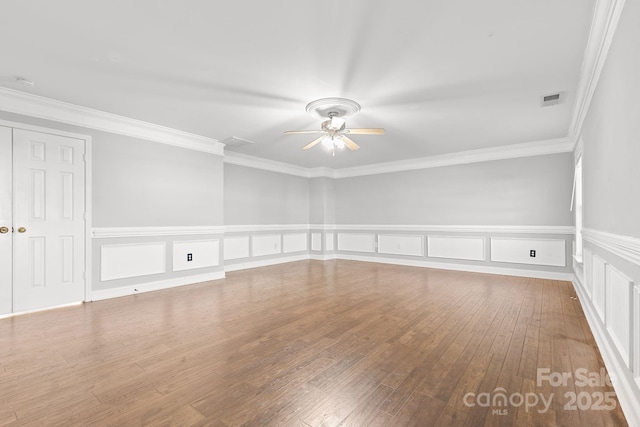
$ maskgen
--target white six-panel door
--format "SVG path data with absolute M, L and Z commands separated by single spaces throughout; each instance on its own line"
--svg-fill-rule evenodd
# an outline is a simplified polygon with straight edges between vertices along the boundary
M 7 127 L 0 126 L 0 315 L 12 312 L 12 200 L 12 129 Z
M 3 291 L 12 293 L 12 312 L 18 312 L 82 301 L 85 290 L 85 253 L 84 148 L 85 140 L 13 128 L 12 158 L 13 180 L 12 197 L 13 208 L 12 259 L 12 289 Z M 2 309 L 7 310 L 3 302 Z

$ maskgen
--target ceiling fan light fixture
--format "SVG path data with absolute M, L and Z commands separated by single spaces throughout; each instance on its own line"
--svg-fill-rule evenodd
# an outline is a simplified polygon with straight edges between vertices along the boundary
M 305 130 L 289 131 L 283 132 L 287 135 L 298 134 L 322 134 L 314 140 L 302 148 L 305 150 L 309 149 L 319 144 L 323 146 L 335 156 L 336 149 L 341 150 L 347 147 L 351 152 L 360 149 L 359 145 L 347 136 L 351 134 L 358 135 L 379 135 L 384 134 L 384 129 L 380 128 L 347 128 L 345 118 L 357 114 L 360 110 L 360 105 L 356 102 L 348 99 L 340 98 L 324 98 L 311 102 L 306 106 L 306 110 L 310 115 L 324 119 L 321 123 L 321 130 Z
M 331 137 L 327 136 L 322 139 L 322 144 L 325 148 L 329 150 L 333 149 L 334 145 L 334 141 L 333 140 Z

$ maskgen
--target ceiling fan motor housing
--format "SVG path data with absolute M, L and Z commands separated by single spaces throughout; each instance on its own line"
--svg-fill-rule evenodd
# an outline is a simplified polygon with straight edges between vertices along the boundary
M 328 120 L 322 122 L 321 127 L 323 131 L 328 132 L 332 137 L 334 133 L 342 132 L 346 127 L 346 122 L 343 118 L 333 117 Z

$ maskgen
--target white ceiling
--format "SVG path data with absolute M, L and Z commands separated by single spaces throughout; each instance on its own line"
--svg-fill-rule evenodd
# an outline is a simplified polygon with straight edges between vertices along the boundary
M 360 0 L 311 2 L 306 0 L 232 1 L 183 0 L 179 2 L 148 0 L 95 2 L 83 0 L 3 0 L 0 30 L 0 85 L 221 140 L 234 136 L 257 142 L 230 150 L 301 166 L 341 168 L 563 137 L 567 134 L 594 5 L 593 0 L 407 0 L 385 1 Z M 305 114 L 305 105 L 316 98 L 347 97 L 361 103 L 362 112 L 348 121 L 348 127 L 384 127 L 385 136 L 353 136 L 362 148 L 355 152 L 340 152 L 333 158 L 320 146 L 304 151 L 300 149 L 314 138 L 308 135 L 283 136 L 284 130 L 319 129 L 320 121 Z M 560 91 L 567 93 L 562 105 L 541 108 L 540 96 Z M 17 75 L 36 81 L 35 88 L 25 88 L 12 80 Z

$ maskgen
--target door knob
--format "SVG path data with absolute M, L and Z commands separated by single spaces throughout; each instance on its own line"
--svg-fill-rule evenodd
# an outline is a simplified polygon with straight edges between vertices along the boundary
M 3 227 L 0 227 L 0 233 L 3 234 L 8 233 L 9 229 L 9 228 L 5 226 L 1 226 Z
M 26 232 L 26 228 L 24 227 L 19 227 L 18 230 L 19 233 L 23 233 Z

